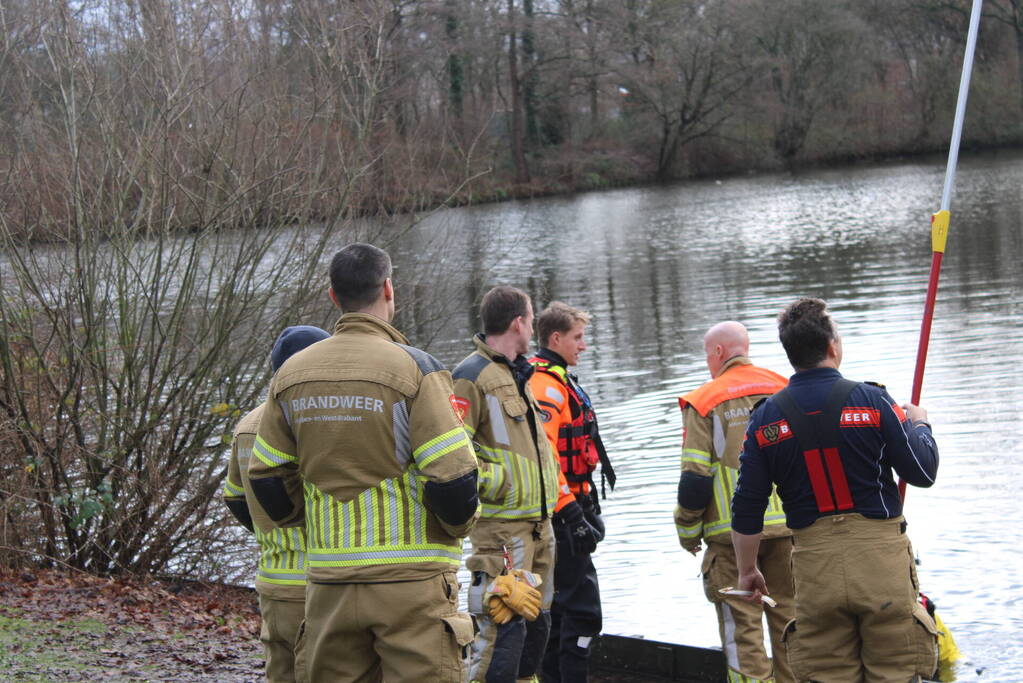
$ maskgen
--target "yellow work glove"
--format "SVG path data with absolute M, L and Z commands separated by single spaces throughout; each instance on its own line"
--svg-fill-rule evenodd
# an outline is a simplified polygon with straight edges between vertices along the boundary
M 488 586 L 486 600 L 491 618 L 498 624 L 508 623 L 515 614 L 519 614 L 529 621 L 535 620 L 539 614 L 541 603 L 541 593 L 535 588 L 542 582 L 538 575 L 522 570 L 514 570 L 510 573 L 498 577 Z
M 515 614 L 501 599 L 498 595 L 491 595 L 487 600 L 487 604 L 488 612 L 491 618 L 496 624 L 501 625 L 507 623 L 512 620 Z

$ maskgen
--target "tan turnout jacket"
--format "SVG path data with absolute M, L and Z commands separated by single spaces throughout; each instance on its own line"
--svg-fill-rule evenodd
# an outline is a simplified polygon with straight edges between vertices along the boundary
M 553 514 L 558 498 L 558 476 L 560 467 L 544 432 L 540 411 L 527 382 L 525 386 L 525 399 L 519 390 L 507 359 L 478 336 L 474 338 L 477 349 L 454 369 L 455 400 L 479 459 L 479 490 L 483 518 L 534 521 Z M 532 428 L 528 415 L 532 412 Z
M 263 406 L 259 406 L 244 416 L 234 430 L 228 472 L 223 493 L 224 499 L 237 499 L 244 500 L 251 516 L 255 535 L 260 548 L 260 556 L 255 585 L 259 594 L 272 599 L 302 601 L 305 594 L 305 531 L 302 527 L 277 528 L 255 498 L 247 474 Z
M 712 497 L 706 506 L 676 505 L 674 516 L 680 543 L 684 548 L 695 547 L 701 540 L 731 545 L 731 502 L 737 481 L 740 455 L 751 410 L 757 402 L 783 388 L 788 380 L 770 371 L 755 367 L 745 356 L 738 356 L 726 362 L 717 378 L 703 387 L 717 389 L 699 407 L 688 400 L 698 392 L 691 392 L 680 400 L 684 416 L 684 434 L 681 471 L 712 478 Z M 776 491 L 771 495 L 764 519 L 763 537 L 768 538 L 792 535 L 785 525 L 785 515 Z
M 431 355 L 407 345 L 407 338 L 386 322 L 369 314 L 349 313 L 340 317 L 333 336 L 296 353 L 280 368 L 272 380 L 249 471 L 250 478 L 283 477 L 289 490 L 304 486 L 305 525 L 308 542 L 308 579 L 315 582 L 368 582 L 418 580 L 457 569 L 461 560 L 461 538 L 468 533 L 479 514 L 457 528 L 445 524 L 424 505 L 424 482 L 445 483 L 474 471 L 477 466 L 472 447 L 454 410 L 450 373 Z

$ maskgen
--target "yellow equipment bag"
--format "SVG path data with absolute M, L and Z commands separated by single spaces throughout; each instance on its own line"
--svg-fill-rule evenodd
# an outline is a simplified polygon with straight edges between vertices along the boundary
M 938 681 L 955 681 L 954 665 L 962 657 L 950 631 L 936 612 L 934 618 L 938 634 Z

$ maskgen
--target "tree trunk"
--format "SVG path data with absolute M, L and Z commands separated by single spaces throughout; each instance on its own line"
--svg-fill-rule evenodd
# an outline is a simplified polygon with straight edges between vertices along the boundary
M 537 94 L 539 78 L 536 67 L 533 0 L 523 0 L 524 29 L 522 34 L 523 70 L 523 99 L 526 127 L 526 137 L 531 146 L 542 144 L 538 115 Z
M 463 112 L 463 99 L 464 75 L 462 58 L 459 52 L 458 35 L 458 20 L 454 0 L 446 0 L 446 35 L 449 45 L 449 50 L 447 63 L 448 81 L 448 100 L 455 118 L 461 120 Z
M 599 111 L 597 67 L 597 52 L 595 30 L 595 24 L 593 20 L 593 0 L 587 0 L 585 23 L 586 27 L 587 53 L 588 51 L 590 73 L 587 87 L 589 96 L 590 112 L 590 136 L 595 136 L 599 125 Z
M 515 183 L 524 184 L 530 181 L 529 172 L 525 155 L 522 113 L 522 84 L 519 75 L 519 68 L 517 50 L 517 34 L 515 28 L 515 0 L 508 0 L 509 44 L 509 76 L 512 108 L 511 117 L 511 137 L 513 158 L 515 167 Z

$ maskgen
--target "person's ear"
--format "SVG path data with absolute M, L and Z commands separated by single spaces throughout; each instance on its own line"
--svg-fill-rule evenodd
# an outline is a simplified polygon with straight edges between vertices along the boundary
M 392 301 L 394 297 L 394 293 L 393 284 L 391 278 L 386 278 L 383 287 L 383 292 L 385 301 Z
M 340 309 L 341 307 L 340 303 L 335 292 L 332 287 L 329 287 L 328 290 L 329 297 L 336 307 Z

